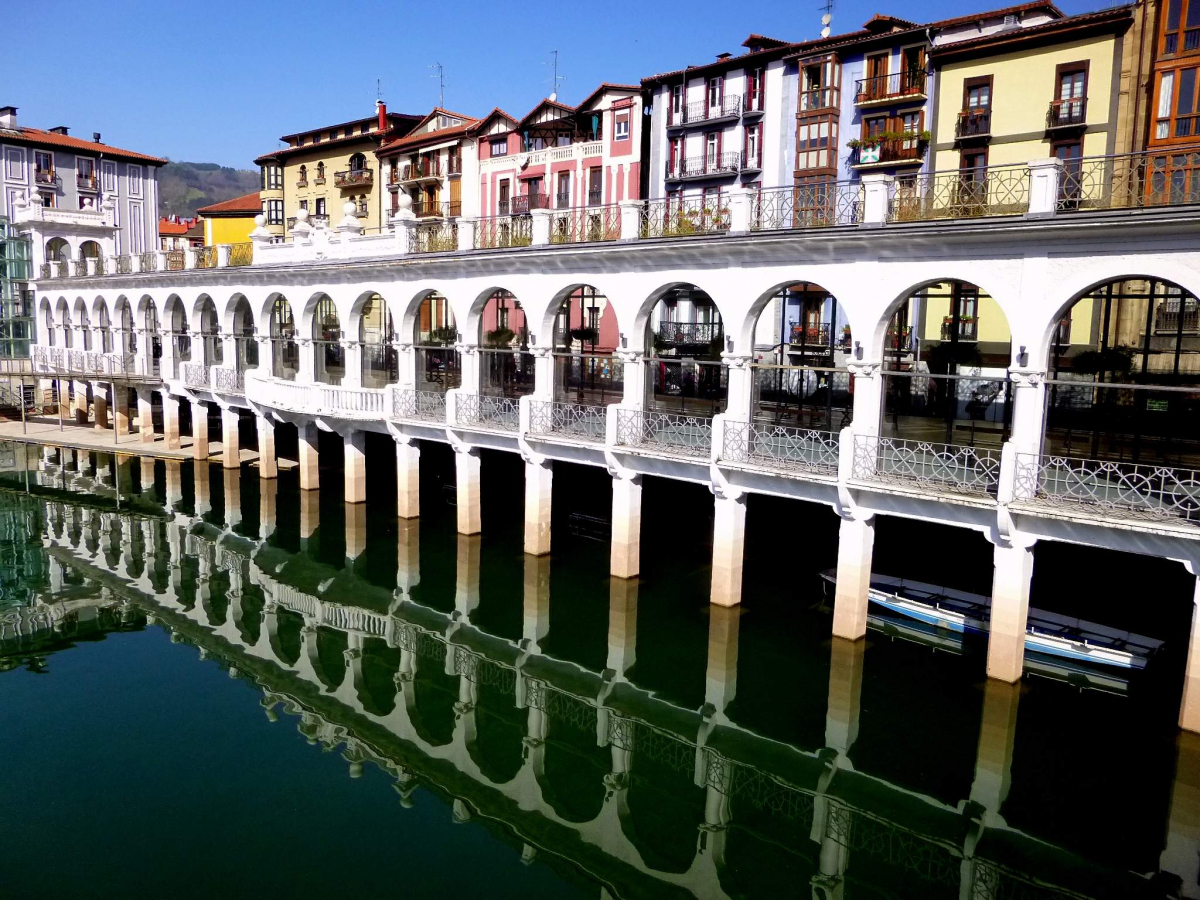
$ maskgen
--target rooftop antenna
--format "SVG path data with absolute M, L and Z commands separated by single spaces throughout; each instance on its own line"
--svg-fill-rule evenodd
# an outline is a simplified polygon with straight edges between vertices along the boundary
M 558 57 L 559 51 L 556 49 L 552 51 L 552 61 L 547 64 L 552 66 L 552 80 L 553 88 L 549 98 L 552 101 L 557 101 L 558 89 L 561 82 L 566 80 L 566 76 L 560 76 L 558 73 Z
M 444 68 L 440 62 L 436 62 L 428 67 L 437 70 L 437 75 L 432 77 L 437 77 L 439 81 L 439 107 L 444 109 L 444 89 L 445 83 L 444 72 Z
M 381 101 L 382 99 L 381 87 L 381 83 L 380 79 L 377 79 L 376 89 L 377 97 L 377 101 Z
M 826 38 L 831 34 L 832 9 L 833 11 L 834 0 L 825 0 L 824 4 L 819 8 L 823 10 L 821 18 L 822 28 L 820 34 L 821 38 Z

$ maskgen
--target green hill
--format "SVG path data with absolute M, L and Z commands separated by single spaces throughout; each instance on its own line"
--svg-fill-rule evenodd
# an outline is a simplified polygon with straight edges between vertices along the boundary
M 260 188 L 260 172 L 229 168 L 210 163 L 172 162 L 162 167 L 158 174 L 160 205 L 159 215 L 195 216 L 197 208 L 244 195 Z

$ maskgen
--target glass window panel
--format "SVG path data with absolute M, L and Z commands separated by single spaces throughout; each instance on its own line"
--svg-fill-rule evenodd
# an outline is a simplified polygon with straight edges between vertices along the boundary
M 1176 115 L 1189 115 L 1194 110 L 1194 101 L 1196 69 L 1191 68 L 1180 71 L 1180 84 L 1176 104 Z

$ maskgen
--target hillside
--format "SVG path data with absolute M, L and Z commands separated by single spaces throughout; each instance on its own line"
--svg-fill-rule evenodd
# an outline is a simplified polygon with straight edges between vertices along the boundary
M 197 208 L 257 191 L 260 186 L 260 172 L 234 169 L 211 163 L 173 162 L 159 170 L 160 215 L 194 216 Z

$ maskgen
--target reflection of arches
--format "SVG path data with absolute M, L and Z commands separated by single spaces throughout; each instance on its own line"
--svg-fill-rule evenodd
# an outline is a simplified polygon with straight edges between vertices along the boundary
M 445 674 L 444 669 L 446 646 L 439 642 L 433 645 L 438 651 L 422 658 L 413 679 L 402 681 L 402 690 L 409 720 L 418 736 L 430 746 L 442 746 L 452 742 L 455 723 L 455 712 L 454 705 L 457 698 L 457 676 Z
M 284 295 L 276 294 L 270 308 L 270 337 L 272 348 L 272 377 L 287 380 L 295 380 L 299 363 L 298 349 L 295 339 L 296 335 L 295 322 L 290 304 Z
M 259 641 L 263 619 L 264 600 L 258 588 L 252 588 L 243 591 L 234 607 L 233 615 L 234 623 L 242 640 L 247 647 L 255 647 Z
M 596 745 L 594 728 L 589 732 L 575 728 L 563 721 L 551 719 L 551 739 L 546 741 L 541 748 L 541 758 L 535 772 L 543 799 L 564 820 L 577 823 L 589 822 L 598 817 L 604 805 L 606 790 L 604 776 L 608 772 L 611 755 L 609 748 Z
M 525 749 L 523 739 L 525 733 L 522 710 L 517 709 L 514 700 L 514 685 L 509 685 L 504 689 L 490 682 L 480 681 L 477 685 L 478 695 L 475 708 L 471 714 L 472 721 L 467 730 L 467 747 L 469 755 L 484 776 L 494 784 L 504 784 L 517 777 L 523 764 Z M 478 660 L 477 666 L 494 665 L 488 661 Z
M 629 785 L 617 798 L 619 819 L 622 830 L 648 868 L 658 871 L 680 873 L 688 871 L 695 858 L 697 829 L 704 821 L 704 790 L 696 786 L 689 775 L 684 775 L 642 750 L 636 753 L 636 771 L 629 774 Z
M 330 691 L 336 690 L 345 678 L 346 668 L 345 652 L 348 648 L 348 637 L 346 632 L 323 626 L 319 626 L 306 634 L 305 648 L 314 671 L 321 682 Z
M 302 641 L 303 617 L 289 610 L 278 608 L 267 614 L 267 620 L 269 643 L 277 659 L 289 667 L 294 666 L 299 659 L 302 651 Z
M 345 349 L 341 341 L 341 325 L 335 304 L 329 296 L 322 294 L 316 304 L 312 319 L 312 337 L 314 349 L 314 378 L 315 382 L 340 385 L 345 375 Z
M 360 661 L 361 676 L 355 686 L 358 699 L 366 711 L 377 716 L 386 716 L 392 712 L 396 704 L 396 692 L 395 675 L 400 665 L 400 650 L 387 647 L 386 641 L 376 638 L 367 638 L 362 647 Z

